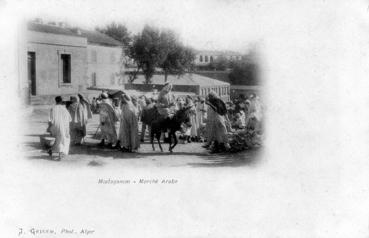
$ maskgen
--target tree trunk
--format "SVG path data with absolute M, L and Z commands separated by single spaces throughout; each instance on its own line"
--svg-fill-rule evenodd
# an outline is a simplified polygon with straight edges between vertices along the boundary
M 168 82 L 167 81 L 168 73 L 166 72 L 164 72 L 164 83 Z

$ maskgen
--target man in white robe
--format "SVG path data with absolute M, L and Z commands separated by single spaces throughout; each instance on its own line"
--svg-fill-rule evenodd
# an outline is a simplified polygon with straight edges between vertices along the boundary
M 62 98 L 59 96 L 55 97 L 56 105 L 51 109 L 49 118 L 50 130 L 52 136 L 55 137 L 55 142 L 52 148 L 49 153 L 51 157 L 53 151 L 59 153 L 58 160 L 69 154 L 70 138 L 70 131 L 69 126 L 72 119 L 71 118 L 70 114 L 66 108 L 62 103 Z

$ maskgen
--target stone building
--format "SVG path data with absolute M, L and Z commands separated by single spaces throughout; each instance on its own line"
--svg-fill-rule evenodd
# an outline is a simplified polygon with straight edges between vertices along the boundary
M 124 71 L 122 61 L 122 47 L 121 43 L 104 34 L 95 31 L 91 31 L 81 30 L 81 35 L 87 38 L 87 83 L 88 87 L 114 87 L 123 85 L 123 75 Z
M 85 85 L 87 66 L 86 62 L 87 54 L 87 39 L 79 34 L 68 29 L 60 27 L 44 24 L 28 23 L 27 40 L 28 79 L 31 97 L 36 96 L 59 95 L 76 93 L 83 90 Z
M 71 28 L 67 27 L 63 24 L 43 24 L 40 22 L 32 22 L 27 25 L 26 41 L 27 59 L 27 75 L 19 75 L 27 79 L 19 80 L 28 82 L 28 95 L 24 95 L 33 104 L 51 103 L 55 95 L 62 95 L 67 96 L 78 93 L 87 93 L 87 88 L 91 86 L 99 86 L 116 85 L 120 83 L 119 79 L 123 69 L 121 67 L 122 48 L 119 42 L 104 34 L 92 31 L 88 31 L 77 28 Z
M 197 51 L 196 54 L 195 58 L 195 62 L 194 62 L 196 66 L 205 66 L 216 60 L 217 58 L 222 57 L 226 58 L 228 60 L 236 60 L 234 61 L 241 60 L 242 58 L 242 54 L 236 52 L 230 51 Z

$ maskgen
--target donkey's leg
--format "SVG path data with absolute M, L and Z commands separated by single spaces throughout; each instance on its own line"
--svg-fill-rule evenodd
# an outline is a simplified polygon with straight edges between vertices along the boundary
M 177 137 L 174 131 L 173 133 L 174 143 L 172 147 L 172 151 L 173 150 L 175 146 L 176 146 L 178 142 Z
M 168 138 L 169 142 L 168 140 L 169 144 L 169 150 L 171 153 L 172 141 L 171 137 L 172 137 L 171 133 L 168 134 Z
M 155 151 L 154 140 L 154 131 L 152 128 L 150 131 L 150 143 L 151 141 L 153 151 Z
M 162 153 L 163 151 L 160 140 L 161 135 L 161 131 L 158 131 L 156 134 L 157 142 L 158 140 L 159 147 L 161 151 Z

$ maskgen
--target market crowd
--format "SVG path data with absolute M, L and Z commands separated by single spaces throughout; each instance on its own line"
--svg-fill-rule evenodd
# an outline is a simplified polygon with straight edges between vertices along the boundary
M 175 97 L 172 92 L 172 85 L 167 83 L 157 96 L 150 97 L 143 95 L 138 97 L 134 95 L 128 95 L 123 92 L 111 96 L 106 92 L 102 92 L 98 98 L 93 98 L 91 102 L 82 95 L 71 96 L 69 101 L 64 102 L 61 96 L 55 97 L 55 103 L 50 112 L 48 131 L 55 140 L 53 144 L 48 150 L 50 157 L 54 152 L 58 153 L 57 161 L 69 154 L 69 147 L 82 145 L 87 134 L 87 124 L 94 114 L 99 114 L 100 123 L 95 135 L 99 131 L 101 141 L 98 146 L 121 150 L 123 152 L 137 152 L 146 135 L 150 130 L 150 123 L 153 118 L 152 108 L 156 109 L 160 117 L 164 119 L 172 117 L 177 110 L 184 108 L 189 110 L 190 124 L 184 124 L 181 131 L 177 132 L 179 138 L 182 143 L 193 143 L 200 142 L 204 143 L 203 147 L 214 153 L 228 151 L 240 151 L 261 144 L 263 111 L 263 107 L 259 97 L 252 93 L 247 97 L 243 96 L 226 103 L 212 90 L 206 97 L 196 96 Z M 165 143 L 167 134 L 164 129 L 163 139 Z

